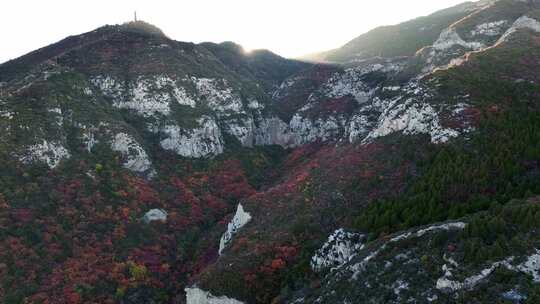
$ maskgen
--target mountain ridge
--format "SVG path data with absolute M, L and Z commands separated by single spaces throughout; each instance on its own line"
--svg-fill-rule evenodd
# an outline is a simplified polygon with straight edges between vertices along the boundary
M 355 38 L 339 48 L 309 55 L 299 58 L 309 61 L 348 64 L 356 64 L 355 61 L 376 57 L 411 56 L 419 49 L 425 46 L 432 44 L 443 29 L 452 25 L 452 23 L 463 18 L 467 18 L 470 13 L 476 13 L 481 10 L 497 3 L 500 0 L 483 0 L 466 2 L 432 13 L 432 14 L 394 25 L 381 26 L 371 30 Z M 417 40 L 418 36 L 418 31 L 422 32 L 423 36 L 421 41 L 417 41 L 414 45 L 407 45 L 406 40 Z M 536 0 L 513 0 L 507 1 L 503 0 L 503 2 L 516 2 L 534 4 Z M 384 45 L 389 41 L 393 41 L 391 45 Z M 426 31 L 427 28 L 434 29 L 433 31 Z M 391 53 L 393 50 L 400 53 Z M 439 25 L 435 22 L 441 22 Z M 367 49 L 362 51 L 363 47 Z

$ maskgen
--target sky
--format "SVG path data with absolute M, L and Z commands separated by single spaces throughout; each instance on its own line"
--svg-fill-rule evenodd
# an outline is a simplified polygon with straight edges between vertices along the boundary
M 233 41 L 240 44 L 247 50 L 264 48 L 286 57 L 293 58 L 312 53 L 337 48 L 361 34 L 381 25 L 395 24 L 464 2 L 465 0 L 204 0 L 95 0 L 91 1 L 73 0 L 5 0 L 0 5 L 0 62 L 4 62 L 60 40 L 68 36 L 84 33 L 106 24 L 117 24 L 132 20 L 136 10 L 139 19 L 157 25 L 171 38 L 175 40 L 197 42 L 210 41 L 214 42 Z

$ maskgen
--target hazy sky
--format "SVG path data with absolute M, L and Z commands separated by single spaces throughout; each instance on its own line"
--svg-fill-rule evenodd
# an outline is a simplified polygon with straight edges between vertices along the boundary
M 353 38 L 379 25 L 394 24 L 466 1 L 464 0 L 95 0 L 91 1 L 71 0 L 3 0 L 0 6 L 0 62 L 15 58 L 35 49 L 42 47 L 68 36 L 90 31 L 102 25 L 121 23 L 133 19 L 133 13 L 136 9 L 140 19 L 149 22 L 159 27 L 170 37 L 176 40 L 197 42 L 208 41 L 218 42 L 227 41 L 234 41 L 249 49 L 265 48 L 287 57 L 295 57 L 305 54 L 339 47 Z

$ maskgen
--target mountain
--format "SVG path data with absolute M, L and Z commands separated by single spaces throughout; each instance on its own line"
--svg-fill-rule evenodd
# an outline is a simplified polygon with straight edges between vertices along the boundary
M 432 45 L 439 37 L 441 32 L 455 23 L 466 17 L 481 18 L 474 15 L 481 13 L 485 8 L 490 6 L 497 1 L 491 0 L 484 0 L 475 2 L 466 2 L 453 7 L 438 11 L 428 16 L 422 17 L 395 25 L 378 27 L 352 40 L 340 48 L 320 53 L 314 53 L 303 58 L 312 61 L 317 61 L 332 62 L 344 64 L 355 64 L 370 59 L 378 57 L 389 58 L 387 57 L 412 56 L 421 48 Z M 502 14 L 511 14 L 507 17 L 515 18 L 521 16 L 527 9 L 527 1 L 522 1 L 521 7 L 514 7 L 500 10 Z M 496 14 L 489 13 L 490 17 L 495 18 Z
M 288 173 L 280 184 L 242 202 L 242 213 L 233 219 L 250 217 L 236 234 L 222 252 L 217 262 L 207 267 L 187 292 L 189 300 L 205 299 L 209 303 L 218 303 L 219 296 L 250 303 L 402 303 L 406 302 L 479 303 L 502 301 L 536 301 L 538 279 L 535 265 L 537 244 L 533 228 L 516 228 L 522 224 L 506 217 L 514 207 L 531 219 L 536 213 L 520 203 L 508 203 L 512 198 L 532 197 L 538 190 L 534 184 L 538 178 L 537 142 L 528 140 L 538 126 L 538 31 L 538 3 L 517 1 L 499 1 L 459 20 L 441 31 L 433 44 L 420 49 L 409 58 L 375 58 L 346 69 L 340 78 L 356 80 L 349 91 L 360 105 L 356 110 L 347 109 L 344 113 L 354 113 L 348 122 L 358 122 L 357 144 L 350 145 L 340 142 L 337 146 L 318 148 L 310 146 L 295 150 L 285 162 Z M 319 116 L 332 103 L 324 102 L 310 107 Z M 347 87 L 333 78 L 329 82 L 333 91 Z M 511 240 L 518 230 L 527 234 Z M 488 224 L 467 225 L 478 220 Z
M 196 44 L 174 41 L 156 27 L 142 21 L 103 27 L 59 42 L 0 65 L 0 279 L 0 299 L 7 303 L 402 303 L 406 302 L 477 303 L 504 301 L 537 303 L 539 289 L 537 220 L 540 168 L 540 71 L 540 5 L 539 1 L 504 0 L 467 3 L 397 26 L 381 29 L 357 39 L 330 64 L 288 60 L 263 49 L 247 53 L 234 42 Z M 429 35 L 418 29 L 429 26 Z

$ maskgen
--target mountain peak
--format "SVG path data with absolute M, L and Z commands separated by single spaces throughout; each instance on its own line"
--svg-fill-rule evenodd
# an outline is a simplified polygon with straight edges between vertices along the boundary
M 147 22 L 139 20 L 135 20 L 135 21 L 126 22 L 120 26 L 122 30 L 139 33 L 146 34 L 154 36 L 159 36 L 166 37 L 166 36 L 162 30 L 156 26 Z

